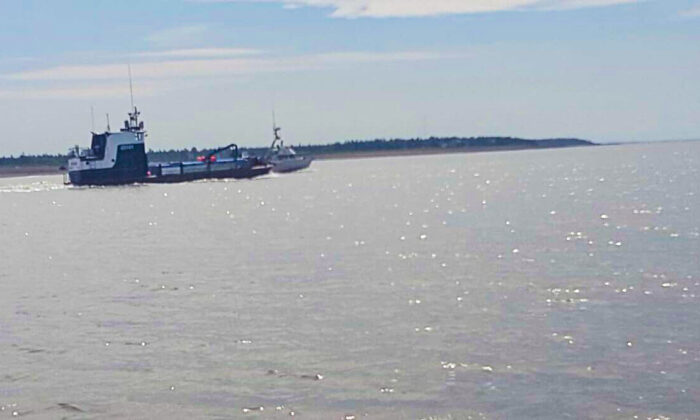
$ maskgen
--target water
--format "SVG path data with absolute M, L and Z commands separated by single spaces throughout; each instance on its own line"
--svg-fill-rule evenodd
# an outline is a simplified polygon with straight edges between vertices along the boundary
M 605 418 L 700 418 L 700 142 L 315 162 L 310 171 L 255 180 L 100 188 L 66 188 L 59 177 L 0 179 L 0 417 L 59 418 L 282 418 L 332 419 Z

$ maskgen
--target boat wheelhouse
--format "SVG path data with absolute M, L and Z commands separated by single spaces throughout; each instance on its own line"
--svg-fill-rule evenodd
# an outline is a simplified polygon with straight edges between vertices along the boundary
M 92 139 L 90 148 L 82 149 L 76 146 L 69 152 L 68 171 L 70 182 L 76 185 L 112 185 L 132 183 L 142 181 L 147 175 L 147 159 L 145 149 L 145 136 L 144 123 L 137 121 L 140 113 L 135 106 L 132 112 L 128 113 L 129 119 L 124 122 L 124 127 L 118 132 L 110 132 L 109 129 L 103 133 L 92 133 Z

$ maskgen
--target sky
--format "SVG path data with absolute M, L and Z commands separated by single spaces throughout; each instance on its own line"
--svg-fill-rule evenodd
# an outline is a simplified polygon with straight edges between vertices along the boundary
M 89 0 L 0 0 L 0 155 L 62 153 L 75 144 L 89 145 L 90 131 L 105 131 L 107 113 L 113 130 L 120 126 L 130 108 L 129 66 L 132 74 L 134 102 L 140 109 L 148 131 L 147 147 L 154 149 L 215 146 L 235 142 L 242 146 L 262 146 L 271 143 L 273 110 L 284 137 L 291 144 L 327 143 L 352 139 L 498 135 L 531 138 L 576 137 L 601 142 L 618 142 L 700 138 L 700 0 Z

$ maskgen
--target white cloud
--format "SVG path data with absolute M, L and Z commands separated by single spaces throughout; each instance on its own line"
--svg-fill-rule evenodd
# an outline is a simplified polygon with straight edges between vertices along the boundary
M 690 18 L 695 18 L 700 17 L 700 3 L 695 5 L 689 9 L 685 10 L 680 13 L 681 17 Z
M 185 49 L 143 52 L 136 53 L 132 55 L 133 57 L 154 58 L 202 58 L 225 57 L 245 56 L 262 54 L 262 50 L 242 48 L 197 48 L 195 49 Z
M 39 58 L 35 57 L 23 56 L 19 56 L 21 57 L 6 57 L 0 58 L 0 63 L 25 63 L 36 62 L 40 61 Z
M 134 78 L 139 79 L 157 79 L 172 78 L 205 77 L 229 74 L 238 74 L 275 69 L 280 70 L 289 70 L 288 64 L 278 61 L 251 59 L 213 59 L 209 60 L 175 60 L 141 63 L 132 63 L 131 67 Z M 18 81 L 55 81 L 78 80 L 107 80 L 124 79 L 127 75 L 127 66 L 123 64 L 103 64 L 99 65 L 59 66 L 52 68 L 15 73 L 3 76 L 7 79 Z
M 163 60 L 131 63 L 131 70 L 138 87 L 139 95 L 152 95 L 167 89 L 181 87 L 184 82 L 200 81 L 205 84 L 210 78 L 223 78 L 228 79 L 264 73 L 298 71 L 312 71 L 370 63 L 413 62 L 455 58 L 464 56 L 463 54 L 421 51 L 375 52 L 349 52 L 327 53 L 282 57 L 248 57 L 189 59 L 176 60 L 172 57 L 206 55 L 203 49 L 137 53 L 132 55 Z M 9 98 L 73 97 L 78 98 L 123 96 L 128 82 L 127 64 L 96 64 L 92 65 L 65 65 L 0 75 L 0 79 L 18 86 L 0 92 L 0 97 Z M 222 55 L 234 50 L 215 50 Z
M 456 53 L 433 52 L 425 51 L 405 51 L 401 52 L 380 53 L 376 52 L 349 52 L 329 53 L 306 56 L 309 62 L 324 63 L 368 63 L 389 62 L 420 61 L 444 59 L 464 57 L 464 54 Z
M 128 95 L 128 83 L 90 83 L 89 85 L 81 84 L 76 84 L 69 86 L 60 86 L 8 89 L 0 90 L 0 98 L 7 99 L 63 99 L 67 98 L 80 99 L 113 98 L 122 98 Z M 139 97 L 151 96 L 168 88 L 167 84 L 159 83 L 147 82 L 149 83 L 139 83 L 138 90 Z
M 274 58 L 265 57 L 257 58 L 226 58 L 175 60 L 135 63 L 130 64 L 135 78 L 143 79 L 190 78 L 245 74 L 253 74 L 259 72 L 272 72 L 320 69 L 336 64 L 380 62 L 419 61 L 456 57 L 460 55 L 435 52 L 411 51 L 400 52 L 348 52 L 317 54 Z M 127 78 L 127 66 L 123 64 L 101 64 L 94 65 L 60 66 L 38 70 L 33 70 L 3 75 L 0 78 L 16 81 L 115 80 Z
M 210 28 L 206 25 L 199 25 L 191 25 L 165 29 L 152 33 L 144 39 L 152 45 L 166 48 L 169 47 L 180 48 L 184 46 L 194 46 L 205 40 Z
M 346 18 L 373 17 L 379 18 L 386 17 L 406 17 L 433 16 L 455 14 L 465 14 L 517 10 L 556 10 L 608 6 L 620 4 L 640 2 L 644 0 L 192 0 L 200 2 L 268 2 L 281 3 L 287 8 L 295 8 L 305 6 L 333 8 L 331 16 Z
M 646 0 L 538 0 L 532 7 L 533 9 L 542 10 L 565 10 L 595 7 L 601 7 L 625 4 L 639 3 Z

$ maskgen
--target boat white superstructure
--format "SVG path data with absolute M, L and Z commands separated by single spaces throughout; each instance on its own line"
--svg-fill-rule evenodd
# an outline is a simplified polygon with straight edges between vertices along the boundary
M 300 170 L 309 167 L 314 157 L 297 155 L 293 148 L 284 145 L 284 142 L 279 134 L 281 127 L 273 126 L 274 138 L 273 142 L 267 154 L 265 155 L 264 160 L 273 166 L 272 171 L 279 173 L 290 172 Z

